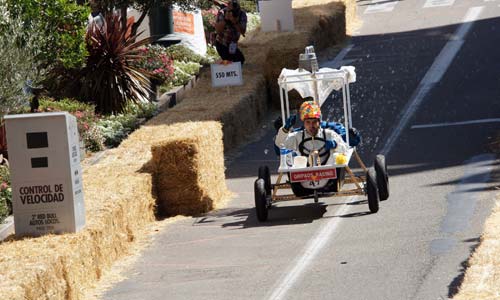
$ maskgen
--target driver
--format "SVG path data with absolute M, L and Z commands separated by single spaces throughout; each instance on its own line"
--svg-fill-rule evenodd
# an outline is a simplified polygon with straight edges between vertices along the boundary
M 275 146 L 284 148 L 300 152 L 301 155 L 308 156 L 313 151 L 318 151 L 321 159 L 321 164 L 324 165 L 330 157 L 332 152 L 336 152 L 345 153 L 348 149 L 347 145 L 343 140 L 341 136 L 331 129 L 327 128 L 321 128 L 320 124 L 321 114 L 320 107 L 313 101 L 306 101 L 301 104 L 299 111 L 300 117 L 304 124 L 304 128 L 294 131 L 291 130 L 296 120 L 296 115 L 291 116 L 286 120 L 285 125 L 279 129 L 275 139 Z

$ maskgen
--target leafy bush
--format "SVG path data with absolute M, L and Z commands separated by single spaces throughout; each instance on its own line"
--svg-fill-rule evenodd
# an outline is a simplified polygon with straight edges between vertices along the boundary
M 104 144 L 108 147 L 115 147 L 119 145 L 123 139 L 124 139 L 139 126 L 141 122 L 154 116 L 157 112 L 157 105 L 150 103 L 142 103 L 138 104 L 130 103 L 125 107 L 125 113 L 123 114 L 112 115 L 104 117 L 97 122 L 97 126 L 104 137 Z
M 261 23 L 260 15 L 257 13 L 251 13 L 247 14 L 248 21 L 247 22 L 247 32 L 250 32 L 255 30 Z
M 41 97 L 39 101 L 40 103 L 39 107 L 39 111 L 66 111 L 72 113 L 83 112 L 90 116 L 94 115 L 95 106 L 87 103 L 80 102 L 74 99 L 66 98 L 56 101 L 54 99 L 46 97 Z
M 195 75 L 198 74 L 201 67 L 201 66 L 199 63 L 193 62 L 175 61 L 174 64 L 175 68 L 181 69 L 184 72 L 191 75 Z
M 46 66 L 62 65 L 67 68 L 80 67 L 84 65 L 86 52 L 84 39 L 86 27 L 87 17 L 90 11 L 88 7 L 79 5 L 74 1 L 70 0 L 53 0 L 49 1 L 41 0 L 6 0 L 7 8 L 13 18 L 19 17 L 25 24 L 30 24 L 27 29 L 29 29 L 16 41 L 22 44 L 31 39 L 32 30 L 29 27 L 33 26 L 38 37 L 43 37 L 37 44 L 39 52 L 36 58 Z
M 249 13 L 258 13 L 257 10 L 257 5 L 256 1 L 252 0 L 241 0 L 240 3 L 241 8 L 246 12 Z
M 129 102 L 124 111 L 125 115 L 126 114 L 132 115 L 139 119 L 145 119 L 145 120 L 149 119 L 154 116 L 158 113 L 158 107 L 153 103 L 148 102 L 144 103 L 140 103 L 136 104 L 136 103 Z
M 208 45 L 207 48 L 207 55 L 206 55 L 208 60 L 212 63 L 221 59 L 215 47 L 213 46 Z
M 178 45 L 173 45 L 169 47 L 166 49 L 167 53 L 174 61 L 175 62 L 179 61 L 192 62 L 196 62 L 203 65 L 208 65 L 210 62 L 207 58 L 200 55 L 196 53 L 190 49 L 182 45 L 176 44 Z
M 94 24 L 87 33 L 87 46 L 89 54 L 86 67 L 82 70 L 81 77 L 82 88 L 79 98 L 84 101 L 90 101 L 95 103 L 97 111 L 104 114 L 119 113 L 123 111 L 128 101 L 137 102 L 144 102 L 148 101 L 150 83 L 147 72 L 140 68 L 136 67 L 138 61 L 145 57 L 139 48 L 149 43 L 150 39 L 144 39 L 137 41 L 137 35 L 129 34 L 130 24 L 125 27 L 121 27 L 121 20 L 119 16 L 111 15 L 106 17 L 104 25 L 101 29 Z
M 99 117 L 94 114 L 95 106 L 77 101 L 77 100 L 67 98 L 56 101 L 52 98 L 42 97 L 40 100 L 39 112 L 67 111 L 75 116 L 77 120 L 78 129 L 80 137 L 83 142 L 85 147 L 88 151 L 95 152 L 100 151 L 104 149 L 104 138 L 99 128 L 95 125 Z
M 143 69 L 147 71 L 151 76 L 155 77 L 160 84 L 170 79 L 173 74 L 174 70 L 173 65 L 173 61 L 167 53 L 165 47 L 158 45 L 148 45 L 139 50 L 143 53 L 143 57 L 137 62 L 135 66 Z

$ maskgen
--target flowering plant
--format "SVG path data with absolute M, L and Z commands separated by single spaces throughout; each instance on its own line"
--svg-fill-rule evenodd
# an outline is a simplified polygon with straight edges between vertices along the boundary
M 5 218 L 12 213 L 12 192 L 10 178 L 10 173 L 9 166 L 7 160 L 0 154 L 0 223 L 2 223 Z
M 170 80 L 174 72 L 173 61 L 170 57 L 166 52 L 166 48 L 159 45 L 148 45 L 145 47 L 141 48 L 142 58 L 137 61 L 137 67 L 141 68 L 148 72 L 154 79 L 158 80 L 160 84 L 168 80 Z

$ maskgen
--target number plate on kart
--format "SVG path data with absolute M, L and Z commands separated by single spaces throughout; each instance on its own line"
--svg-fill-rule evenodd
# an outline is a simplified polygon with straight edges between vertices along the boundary
M 290 178 L 291 182 L 317 181 L 324 179 L 333 179 L 337 178 L 336 170 L 337 169 L 333 168 L 331 169 L 311 170 L 294 172 L 290 172 Z

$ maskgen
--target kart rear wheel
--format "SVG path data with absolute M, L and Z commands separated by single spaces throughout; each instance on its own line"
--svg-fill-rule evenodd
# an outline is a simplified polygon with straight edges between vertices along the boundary
M 376 178 L 379 196 L 381 201 L 387 200 L 389 196 L 389 180 L 388 176 L 386 160 L 384 155 L 380 154 L 376 156 L 374 164 L 375 169 L 376 173 Z
M 366 189 L 368 201 L 369 209 L 371 213 L 375 213 L 378 212 L 379 208 L 379 195 L 376 182 L 376 173 L 374 169 L 370 168 L 367 173 L 366 176 Z
M 255 203 L 257 218 L 260 222 L 263 222 L 267 220 L 268 216 L 268 211 L 267 196 L 265 188 L 265 184 L 264 179 L 260 178 L 255 181 L 254 185 Z
M 268 166 L 260 166 L 258 172 L 258 176 L 259 180 L 261 178 L 263 179 L 265 184 L 265 188 L 266 194 L 270 196 L 272 187 L 271 184 L 270 172 Z

